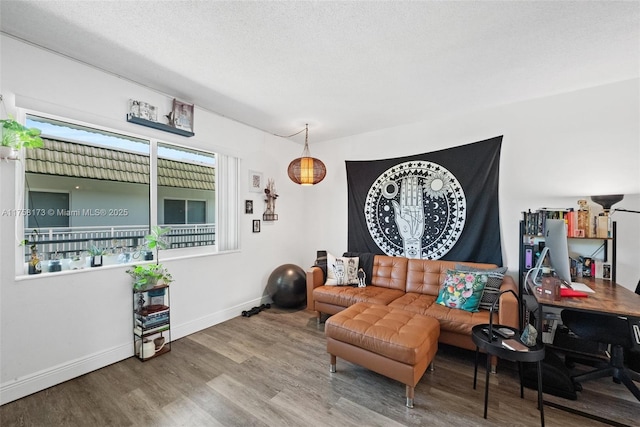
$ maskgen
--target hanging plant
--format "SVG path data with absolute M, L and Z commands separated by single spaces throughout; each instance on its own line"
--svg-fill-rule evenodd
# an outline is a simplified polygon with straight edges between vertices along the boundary
M 40 136 L 41 132 L 38 128 L 28 128 L 9 117 L 10 118 L 0 120 L 2 134 L 2 138 L 0 144 L 0 157 L 12 159 L 16 159 L 18 151 L 24 148 L 39 148 L 43 146 L 44 142 Z

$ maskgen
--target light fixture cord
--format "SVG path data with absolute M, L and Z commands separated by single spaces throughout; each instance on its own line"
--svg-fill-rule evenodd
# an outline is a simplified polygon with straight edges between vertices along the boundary
M 272 135 L 279 137 L 286 138 L 290 138 L 299 134 L 305 131 L 306 131 L 305 143 L 307 141 L 308 137 L 308 124 L 305 124 L 305 128 L 297 132 L 290 135 L 281 135 L 273 133 Z

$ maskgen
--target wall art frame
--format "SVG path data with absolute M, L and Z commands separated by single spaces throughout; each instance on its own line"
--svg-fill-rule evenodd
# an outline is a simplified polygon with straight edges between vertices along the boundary
M 263 174 L 260 172 L 249 170 L 249 179 L 248 183 L 250 192 L 261 193 L 263 192 L 264 182 Z
M 182 102 L 174 98 L 172 113 L 173 125 L 175 128 L 183 130 L 189 132 L 193 132 L 194 122 L 194 105 Z
M 245 200 L 245 214 L 253 214 L 253 200 Z
M 252 222 L 252 229 L 253 233 L 259 233 L 261 230 L 261 221 L 258 219 L 254 219 Z

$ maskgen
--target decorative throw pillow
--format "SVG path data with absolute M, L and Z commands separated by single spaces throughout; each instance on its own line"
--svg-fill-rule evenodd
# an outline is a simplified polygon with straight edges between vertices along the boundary
M 456 264 L 455 268 L 459 271 L 481 272 L 488 275 L 488 280 L 478 308 L 489 310 L 496 299 L 499 299 L 500 291 L 500 287 L 503 281 L 504 276 L 507 270 L 507 267 L 503 267 L 484 269 L 460 264 Z M 494 309 L 495 312 L 499 311 L 499 303 L 497 303 Z
M 436 303 L 455 309 L 460 309 L 471 312 L 478 312 L 478 306 L 488 278 L 487 274 L 481 273 L 452 270 L 448 270 L 444 283 L 437 298 Z
M 324 285 L 343 285 L 358 284 L 357 272 L 359 267 L 359 257 L 336 257 L 329 252 L 327 255 L 327 279 Z

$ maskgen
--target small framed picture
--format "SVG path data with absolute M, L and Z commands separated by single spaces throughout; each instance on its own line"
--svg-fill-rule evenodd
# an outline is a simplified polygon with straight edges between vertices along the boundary
M 262 193 L 264 185 L 263 184 L 263 173 L 249 170 L 249 191 L 258 193 Z
M 245 214 L 253 214 L 253 200 L 246 200 L 245 203 Z
M 141 118 L 147 120 L 157 122 L 157 107 L 142 101 L 130 99 L 129 102 L 129 114 L 134 117 Z
M 252 229 L 254 233 L 259 233 L 260 231 L 261 224 L 259 219 L 255 219 L 257 220 L 253 220 L 253 224 Z
M 175 99 L 173 101 L 173 108 L 172 112 L 173 122 L 174 127 L 190 132 L 193 132 L 193 115 L 194 105 L 185 103 L 184 103 Z

